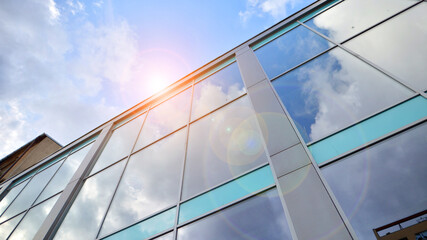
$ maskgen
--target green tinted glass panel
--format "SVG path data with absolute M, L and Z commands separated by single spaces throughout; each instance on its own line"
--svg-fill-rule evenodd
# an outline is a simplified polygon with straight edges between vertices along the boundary
M 179 219 L 179 224 L 189 220 L 222 206 L 227 204 L 252 193 L 268 186 L 274 183 L 274 181 L 271 170 L 269 166 L 265 166 L 221 186 L 201 195 L 182 204 L 180 208 Z
M 427 99 L 421 96 L 419 96 L 396 106 L 346 129 L 328 137 L 308 147 L 309 148 L 315 160 L 319 164 L 344 153 L 350 150 L 363 145 L 375 139 L 385 135 L 404 126 L 427 116 Z
M 124 239 L 131 240 L 136 240 L 145 239 L 151 236 L 153 236 L 173 227 L 176 213 L 176 207 L 173 208 L 152 217 L 137 224 L 122 231 L 103 239 L 114 240 L 120 240 Z

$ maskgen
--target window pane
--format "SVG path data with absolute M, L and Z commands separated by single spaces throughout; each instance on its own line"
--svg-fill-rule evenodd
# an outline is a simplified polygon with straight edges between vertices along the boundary
M 347 126 L 367 116 L 383 109 L 412 95 L 412 92 L 373 68 L 344 51 L 338 48 L 326 53 L 274 81 L 273 85 L 296 124 L 302 136 L 306 142 L 319 139 L 326 136 L 332 132 Z
M 272 189 L 264 193 L 246 200 L 243 202 L 233 206 L 178 229 L 178 240 L 195 239 L 213 240 L 222 239 L 260 239 L 279 240 L 292 239 L 281 203 L 276 189 Z
M 187 221 L 202 215 L 210 211 L 225 205 L 264 188 L 275 183 L 271 170 L 269 166 L 265 166 L 247 174 L 207 192 L 181 204 L 179 216 L 179 223 L 183 223 Z
M 26 239 L 30 240 L 34 238 L 35 235 L 39 229 L 45 219 L 50 212 L 60 195 L 58 195 L 29 210 L 27 214 L 18 226 L 9 239 L 10 240 L 22 240 Z
M 63 190 L 69 182 L 75 172 L 80 165 L 86 155 L 90 149 L 93 143 L 91 143 L 82 149 L 72 154 L 68 157 L 52 179 L 37 200 L 36 203 L 38 203 L 47 198 Z
M 13 230 L 23 216 L 24 215 L 23 213 L 6 222 L 1 224 L 0 227 L 0 239 L 7 239 L 7 238 Z
M 5 212 L 0 219 L 0 223 L 1 222 L 23 211 L 31 206 L 47 183 L 49 181 L 60 165 L 61 162 L 55 164 L 46 169 L 34 176 L 23 190 L 18 196 L 15 200 Z
M 427 3 L 423 2 L 415 7 L 363 34 L 345 44 L 346 48 L 347 47 L 376 64 L 417 88 L 421 90 L 427 90 L 427 84 L 426 78 L 427 74 L 427 43 L 427 23 Z
M 425 210 L 427 205 L 427 191 L 426 187 L 427 177 L 427 163 L 426 159 L 427 151 L 427 122 L 419 126 L 391 138 L 321 169 L 324 176 L 334 193 L 360 239 L 376 239 L 372 230 L 400 219 Z
M 137 142 L 135 149 L 135 151 L 147 145 L 181 127 L 187 124 L 189 116 L 189 112 L 191 95 L 191 87 L 183 92 L 164 102 L 157 106 L 153 109 L 149 111 L 147 118 Z
M 169 206 L 177 202 L 178 198 L 182 166 L 184 157 L 186 129 L 185 128 L 176 133 L 131 156 L 130 160 L 106 218 L 101 231 L 101 235 L 105 235 L 129 225 Z
M 212 187 L 253 168 L 267 161 L 262 142 L 262 138 L 256 126 L 255 118 L 248 98 L 246 96 L 209 115 L 194 123 L 190 127 L 190 131 L 183 190 L 183 200 L 210 187 Z
M 340 155 L 350 150 L 368 143 L 371 141 L 397 130 L 407 125 L 427 117 L 427 99 L 422 96 L 418 96 L 416 97 L 404 102 L 365 120 L 359 123 L 319 141 L 309 146 L 309 149 L 317 163 L 321 163 Z
M 211 111 L 244 94 L 246 91 L 244 87 L 242 79 L 236 61 L 230 65 L 200 82 L 195 85 L 194 92 L 192 110 L 192 115 L 191 119 L 194 120 Z
M 306 24 L 337 42 L 341 42 L 370 27 L 390 16 L 417 2 L 417 0 L 374 0 L 376 1 L 368 0 L 346 0 L 309 21 Z
M 108 206 L 109 202 L 111 198 L 124 166 L 124 160 L 95 175 L 88 179 L 87 179 L 70 209 L 58 230 L 54 238 L 55 239 L 65 240 L 70 239 L 95 239 L 99 226 Z
M 8 206 L 15 198 L 27 183 L 27 181 L 26 181 L 24 182 L 23 182 L 19 185 L 16 186 L 10 190 L 9 191 L 5 197 L 1 200 L 0 205 L 0 216 L 3 212 Z
M 109 140 L 103 150 L 91 172 L 91 174 L 96 172 L 109 165 L 121 159 L 129 154 L 132 148 L 145 117 L 145 113 L 135 119 L 120 127 L 114 130 Z
M 331 45 L 328 41 L 302 26 L 300 26 L 287 33 L 255 51 L 255 53 L 269 78 L 271 79 L 295 66 L 328 49 Z
M 159 214 L 149 218 L 141 222 L 115 234 L 108 237 L 104 240 L 120 240 L 124 239 L 129 240 L 135 240 L 146 239 L 150 237 L 172 228 L 174 226 L 174 222 L 176 214 L 176 207 L 173 208 Z

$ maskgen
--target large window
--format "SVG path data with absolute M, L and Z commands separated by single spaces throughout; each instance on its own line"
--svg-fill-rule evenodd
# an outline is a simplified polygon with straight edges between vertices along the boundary
M 375 239 L 372 229 L 377 228 L 422 211 L 427 208 L 427 193 L 426 189 L 427 175 L 426 147 L 427 143 L 427 122 L 407 131 L 322 168 L 321 170 L 357 234 L 360 239 Z
M 64 189 L 71 178 L 88 152 L 92 144 L 83 143 L 72 151 L 67 157 L 61 156 L 41 166 L 39 170 L 33 175 L 29 174 L 26 180 L 21 181 L 10 189 L 5 197 L 0 201 L 0 239 L 6 239 L 9 235 L 9 239 L 32 239 Z

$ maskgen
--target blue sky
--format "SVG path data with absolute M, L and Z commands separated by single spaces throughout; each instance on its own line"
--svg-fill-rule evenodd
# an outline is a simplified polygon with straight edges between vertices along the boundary
M 63 1 L 47 0 L 4 0 L 0 7 L 0 94 L 0 158 L 4 156 L 44 132 L 65 145 L 130 107 L 231 49 L 305 6 L 314 0 L 251 0 L 181 1 L 160 0 L 156 1 L 118 0 L 101 0 L 89 1 L 67 0 Z

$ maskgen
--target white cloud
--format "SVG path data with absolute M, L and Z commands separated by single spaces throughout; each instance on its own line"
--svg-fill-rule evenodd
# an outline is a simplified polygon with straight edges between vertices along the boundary
M 281 19 L 289 15 L 289 8 L 295 8 L 295 3 L 299 0 L 247 0 L 246 7 L 245 11 L 239 11 L 239 15 L 243 23 L 245 23 L 254 16 L 258 16 L 259 17 L 265 14 L 271 15 L 274 19 Z
M 38 1 L 28 0 L 24 2 L 11 1 L 3 1 L 0 11 L 0 88 L 0 141 L 4 144 L 0 145 L 0 158 L 18 148 L 44 131 L 61 143 L 66 144 L 87 132 L 129 106 L 143 99 L 147 93 L 142 92 L 129 96 L 125 94 L 129 89 L 133 91 L 142 85 L 138 82 L 141 71 L 138 46 L 135 34 L 129 25 L 122 20 L 96 26 L 83 16 L 79 20 L 82 26 L 70 28 L 72 19 L 71 10 L 84 11 L 85 6 L 78 1 L 70 1 L 65 4 L 57 4 L 53 1 Z M 129 105 L 123 107 L 124 102 Z

